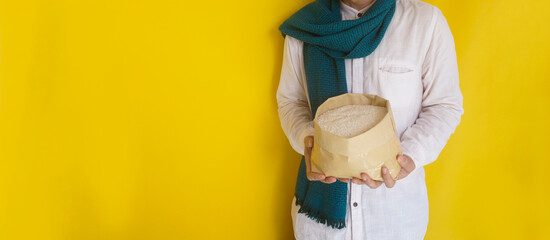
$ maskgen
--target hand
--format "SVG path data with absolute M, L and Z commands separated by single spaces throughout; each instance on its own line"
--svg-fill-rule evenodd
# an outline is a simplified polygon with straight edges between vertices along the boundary
M 324 174 L 311 171 L 311 154 L 314 142 L 314 137 L 312 136 L 308 136 L 304 138 L 304 154 L 306 166 L 306 172 L 308 180 L 313 181 L 320 181 L 328 184 L 336 182 L 336 178 L 334 177 L 326 177 Z
M 392 188 L 395 184 L 397 180 L 402 179 L 409 175 L 415 168 L 415 164 L 410 157 L 401 154 L 397 156 L 397 162 L 401 165 L 401 169 L 398 175 L 396 180 L 393 179 L 390 174 L 388 169 L 384 166 L 381 168 L 383 181 L 374 180 L 369 177 L 366 173 L 361 173 L 361 179 L 357 178 L 352 178 L 352 183 L 359 184 L 364 184 L 368 186 L 373 189 L 378 188 L 383 182 L 388 188 Z

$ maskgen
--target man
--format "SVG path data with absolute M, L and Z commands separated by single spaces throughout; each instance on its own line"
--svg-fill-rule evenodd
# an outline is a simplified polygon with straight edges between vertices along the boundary
M 293 148 L 303 156 L 297 180 L 295 196 L 292 203 L 292 220 L 296 239 L 424 239 L 428 222 L 428 201 L 423 167 L 436 159 L 460 121 L 463 111 L 454 40 L 445 18 L 438 7 L 416 0 L 318 0 L 301 9 L 283 23 L 279 28 L 285 37 L 283 64 L 277 95 L 281 125 Z M 396 181 L 391 178 L 386 168 L 382 168 L 383 181 L 374 181 L 365 173 L 361 178 L 339 179 L 310 171 L 310 156 L 313 145 L 313 116 L 318 106 L 326 99 L 346 92 L 378 95 L 390 101 L 403 153 L 396 158 L 403 167 Z

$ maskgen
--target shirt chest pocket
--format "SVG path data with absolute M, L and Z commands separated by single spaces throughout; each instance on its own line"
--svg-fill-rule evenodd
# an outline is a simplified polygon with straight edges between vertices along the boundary
M 406 75 L 406 73 L 409 73 L 414 71 L 414 69 L 412 67 L 396 65 L 387 65 L 379 68 L 379 70 L 383 71 L 385 73 L 399 75 Z
M 423 91 L 420 70 L 419 68 L 411 64 L 396 62 L 391 62 L 389 61 L 384 63 L 380 63 L 377 68 L 380 90 L 382 97 L 387 98 L 393 106 L 400 107 L 406 107 L 421 100 L 422 92 Z
M 404 64 L 389 63 L 379 65 L 378 71 L 381 77 L 381 81 L 385 81 L 395 85 L 404 84 L 409 84 L 410 82 L 415 80 L 418 74 L 418 70 L 413 66 Z

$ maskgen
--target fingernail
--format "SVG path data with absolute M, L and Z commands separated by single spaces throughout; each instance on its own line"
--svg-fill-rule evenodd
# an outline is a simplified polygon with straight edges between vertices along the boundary
M 386 169 L 385 166 L 383 169 L 383 173 L 386 174 L 388 173 L 387 167 Z

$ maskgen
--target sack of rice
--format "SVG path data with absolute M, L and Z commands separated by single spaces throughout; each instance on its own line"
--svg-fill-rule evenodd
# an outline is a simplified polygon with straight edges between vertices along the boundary
M 361 178 L 360 173 L 365 172 L 374 180 L 382 180 L 381 173 L 382 166 L 386 166 L 395 180 L 401 168 L 396 159 L 397 155 L 402 153 L 399 139 L 397 134 L 390 104 L 388 100 L 375 95 L 348 93 L 327 99 L 317 110 L 314 120 L 314 145 L 311 157 L 312 171 L 335 177 L 342 178 L 356 177 Z

